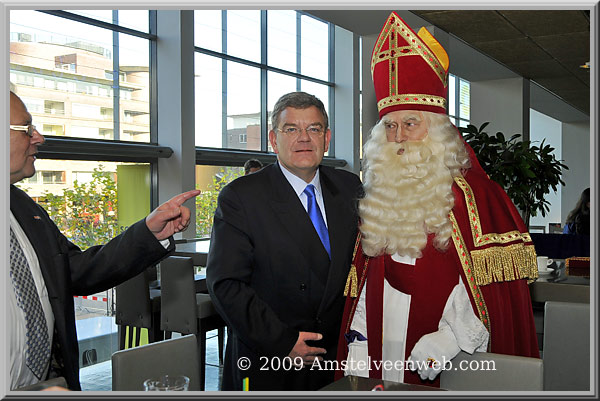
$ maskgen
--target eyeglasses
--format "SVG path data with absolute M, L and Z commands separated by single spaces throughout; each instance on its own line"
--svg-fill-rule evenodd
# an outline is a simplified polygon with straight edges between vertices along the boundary
M 288 126 L 283 129 L 278 129 L 278 131 L 283 133 L 291 137 L 295 137 L 299 136 L 302 131 L 305 131 L 308 135 L 317 137 L 322 136 L 325 130 L 322 126 L 318 125 L 312 125 L 304 129 L 294 126 Z
M 27 125 L 10 125 L 10 129 L 18 131 L 24 131 L 29 137 L 33 137 L 34 131 L 36 131 L 36 126 L 31 124 Z

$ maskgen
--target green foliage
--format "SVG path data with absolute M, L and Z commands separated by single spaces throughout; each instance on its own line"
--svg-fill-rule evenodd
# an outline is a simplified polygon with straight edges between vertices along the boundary
M 86 183 L 73 182 L 73 188 L 66 188 L 61 196 L 45 191 L 38 203 L 43 206 L 64 235 L 82 249 L 107 242 L 127 228 L 118 226 L 116 183 L 113 178 L 113 173 L 104 171 L 102 165 L 93 172 L 92 182 Z M 212 177 L 212 183 L 196 199 L 196 237 L 210 237 L 219 192 L 226 185 L 243 174 L 243 168 L 235 167 L 225 167 Z
M 221 189 L 230 182 L 243 175 L 243 168 L 235 167 L 224 167 L 221 171 L 212 177 L 212 182 L 205 191 L 204 189 L 201 194 L 196 197 L 196 238 L 210 237 L 212 228 L 214 215 L 217 205 L 217 201 L 218 195 Z
M 543 141 L 539 146 L 535 145 L 530 141 L 520 141 L 521 134 L 514 134 L 507 140 L 502 132 L 498 132 L 494 135 L 488 135 L 484 130 L 489 123 L 485 122 L 478 128 L 469 124 L 466 128 L 460 127 L 459 129 L 465 140 L 473 149 L 482 167 L 491 179 L 503 187 L 518 209 L 523 212 L 525 223 L 528 224 L 530 216 L 536 216 L 539 211 L 543 217 L 548 212 L 550 203 L 544 199 L 545 195 L 550 193 L 550 189 L 556 191 L 559 184 L 565 184 L 561 178 L 562 170 L 569 168 L 554 157 L 554 148 Z
M 81 248 L 85 249 L 93 245 L 106 243 L 126 228 L 118 226 L 117 211 L 117 197 L 116 184 L 113 178 L 113 173 L 103 171 L 103 165 L 93 170 L 93 180 L 88 183 L 80 183 L 74 180 L 73 187 L 65 189 L 62 196 L 53 194 L 46 191 L 39 202 L 46 210 L 64 235 Z

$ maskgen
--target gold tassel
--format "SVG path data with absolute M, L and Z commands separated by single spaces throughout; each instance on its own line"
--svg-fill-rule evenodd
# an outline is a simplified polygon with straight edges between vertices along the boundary
M 357 270 L 354 264 L 352 264 L 350 271 L 347 278 L 343 295 L 346 296 L 348 295 L 348 292 L 350 292 L 350 297 L 355 299 L 358 295 L 358 283 Z
M 533 245 L 525 245 L 521 243 L 502 247 L 492 247 L 480 250 L 472 250 L 471 255 L 473 266 L 473 273 L 477 285 L 486 285 L 494 282 L 511 281 L 526 278 L 532 279 L 537 278 L 537 264 L 535 250 Z

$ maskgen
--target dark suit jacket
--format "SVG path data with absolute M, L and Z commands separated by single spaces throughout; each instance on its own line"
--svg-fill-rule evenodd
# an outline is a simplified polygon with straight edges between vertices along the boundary
M 169 249 L 165 249 L 148 229 L 144 220 L 135 223 L 124 232 L 103 246 L 94 246 L 83 252 L 63 235 L 42 207 L 37 204 L 23 191 L 11 185 L 10 190 L 10 205 L 11 211 L 25 232 L 37 255 L 55 319 L 52 352 L 52 361 L 49 377 L 64 376 L 71 390 L 80 390 L 79 375 L 79 355 L 76 331 L 73 295 L 87 295 L 108 289 L 136 275 L 148 267 L 156 263 L 174 249 L 174 242 L 171 238 Z
M 326 359 L 335 360 L 337 340 L 344 302 L 343 291 L 350 264 L 357 228 L 357 197 L 362 188 L 358 177 L 352 173 L 321 166 L 320 175 L 332 254 L 331 261 L 298 197 L 276 163 L 253 174 L 238 178 L 221 190 L 215 215 L 207 267 L 207 285 L 215 306 L 229 326 L 222 390 L 241 390 L 243 378 L 249 377 L 250 390 L 315 390 L 333 381 L 333 371 L 290 368 L 290 361 L 284 361 L 298 339 L 299 331 L 320 332 L 324 338 L 313 345 L 327 349 Z M 252 366 L 247 370 L 237 369 L 238 358 L 248 358 Z

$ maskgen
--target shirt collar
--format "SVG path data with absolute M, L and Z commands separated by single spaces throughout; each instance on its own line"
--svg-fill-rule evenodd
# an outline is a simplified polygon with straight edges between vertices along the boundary
M 298 196 L 300 197 L 307 185 L 312 184 L 314 185 L 316 191 L 321 195 L 320 172 L 318 167 L 316 173 L 311 182 L 307 183 L 302 179 L 298 177 L 291 172 L 281 164 L 277 163 L 279 165 L 280 169 Z

